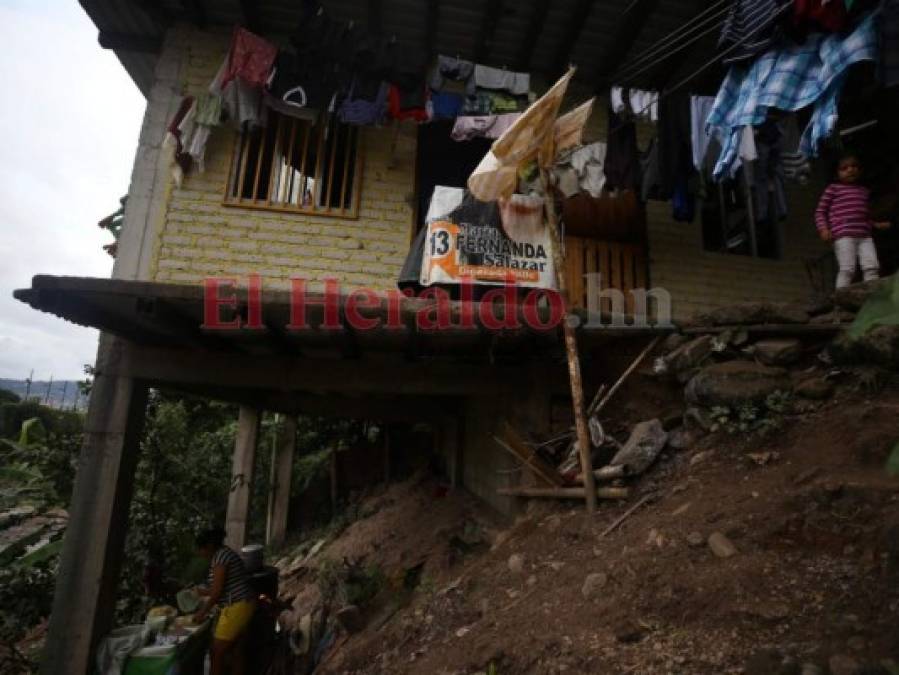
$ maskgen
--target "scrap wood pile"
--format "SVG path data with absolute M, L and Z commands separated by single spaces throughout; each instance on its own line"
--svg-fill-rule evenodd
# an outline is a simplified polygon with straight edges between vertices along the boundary
M 813 405 L 832 396 L 834 386 L 848 371 L 857 370 L 862 382 L 875 388 L 899 368 L 899 275 L 840 289 L 829 296 L 804 303 L 747 302 L 699 314 L 664 339 L 651 342 L 608 391 L 602 386 L 585 412 L 589 422 L 593 472 L 599 499 L 624 499 L 630 496 L 629 484 L 646 472 L 665 449 L 676 451 L 690 448 L 698 436 L 724 427 L 749 432 L 760 430 L 771 416 Z M 537 485 L 500 488 L 499 494 L 533 498 L 585 498 L 585 489 L 573 430 L 542 442 L 524 438 L 506 422 L 494 439 L 532 474 Z M 677 413 L 636 423 L 623 443 L 605 431 L 600 413 L 619 387 L 646 360 L 642 373 L 666 382 L 682 394 L 683 406 Z M 647 358 L 657 347 L 650 366 Z

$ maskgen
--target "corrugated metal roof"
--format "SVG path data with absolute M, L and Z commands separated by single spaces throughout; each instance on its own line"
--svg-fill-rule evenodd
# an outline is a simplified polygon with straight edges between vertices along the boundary
M 516 68 L 524 48 L 529 49 L 529 70 L 551 75 L 558 59 L 563 58 L 579 66 L 578 79 L 585 83 L 594 83 L 610 64 L 601 62 L 621 28 L 624 12 L 636 3 L 625 0 L 588 3 L 586 17 L 580 28 L 571 25 L 583 0 L 551 0 L 537 37 L 532 45 L 523 45 L 528 27 L 541 2 L 501 2 L 497 22 L 483 51 L 485 64 L 500 67 Z M 100 31 L 161 39 L 168 21 L 196 20 L 195 7 L 199 6 L 208 25 L 229 25 L 245 21 L 241 0 L 81 0 L 82 5 Z M 369 25 L 369 6 L 380 5 L 380 23 L 383 36 L 395 36 L 398 42 L 417 48 L 425 46 L 428 3 L 424 0 L 320 0 L 325 9 L 335 19 Z M 437 32 L 432 51 L 474 60 L 485 17 L 491 4 L 485 0 L 437 0 L 438 10 Z M 658 0 L 650 3 L 654 10 L 644 17 L 634 40 L 624 54 L 615 55 L 616 65 L 633 60 L 685 25 L 710 4 L 696 0 Z M 303 3 L 299 0 L 259 0 L 246 3 L 252 6 L 257 29 L 268 35 L 289 34 L 300 19 Z M 139 88 L 146 94 L 151 83 L 156 57 L 152 54 L 118 50 L 119 58 Z M 713 33 L 684 54 L 690 58 L 676 60 L 682 67 L 707 54 L 716 37 Z M 668 64 L 662 63 L 642 74 L 633 84 L 646 84 Z M 572 44 L 568 44 L 573 33 L 577 36 Z

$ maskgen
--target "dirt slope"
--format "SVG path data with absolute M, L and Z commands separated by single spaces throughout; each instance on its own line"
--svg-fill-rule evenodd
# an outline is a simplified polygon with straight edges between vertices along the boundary
M 367 630 L 339 638 L 316 673 L 692 673 L 798 673 L 801 664 L 832 665 L 835 675 L 844 666 L 875 664 L 899 653 L 899 564 L 899 482 L 886 476 L 883 463 L 899 436 L 899 392 L 890 389 L 868 399 L 849 381 L 832 400 L 811 411 L 788 416 L 781 430 L 766 439 L 709 434 L 688 451 L 667 454 L 637 485 L 636 492 L 626 503 L 606 504 L 590 519 L 578 505 L 535 504 L 506 531 L 484 530 L 493 543 L 490 551 L 453 555 L 450 540 L 479 519 L 476 503 L 462 496 L 443 497 L 426 481 L 392 487 L 373 516 L 358 522 L 330 547 L 331 553 L 367 555 L 396 576 L 406 567 L 426 559 L 424 582 L 406 606 L 386 620 L 370 621 Z M 649 492 L 658 495 L 606 537 L 600 533 L 629 507 Z M 738 552 L 727 559 L 716 556 L 706 541 L 715 532 L 726 535 Z M 594 588 L 584 589 L 589 574 Z M 782 656 L 789 666 L 779 671 Z

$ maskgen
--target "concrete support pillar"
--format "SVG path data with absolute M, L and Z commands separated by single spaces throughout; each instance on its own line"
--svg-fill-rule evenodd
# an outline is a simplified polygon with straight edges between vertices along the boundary
M 93 653 L 97 643 L 112 627 L 115 603 L 115 594 L 121 567 L 127 523 L 146 405 L 147 385 L 122 374 L 121 365 L 128 347 L 123 340 L 102 333 L 98 352 L 96 369 L 85 426 L 84 442 L 79 461 L 69 513 L 69 519 L 60 560 L 49 630 L 41 666 L 43 675 L 82 675 L 93 670 Z
M 225 529 L 227 545 L 237 551 L 246 544 L 255 457 L 260 419 L 260 413 L 257 409 L 247 406 L 240 406 L 238 426 L 232 465 L 232 476 L 228 500 Z
M 283 545 L 286 537 L 293 461 L 296 447 L 297 417 L 288 414 L 285 418 L 273 451 L 270 479 L 271 489 L 269 497 L 266 536 L 266 543 L 277 547 Z

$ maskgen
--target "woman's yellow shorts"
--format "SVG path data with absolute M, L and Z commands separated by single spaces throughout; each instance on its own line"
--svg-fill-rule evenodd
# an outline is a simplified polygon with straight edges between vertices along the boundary
M 221 611 L 213 633 L 214 639 L 231 642 L 240 637 L 252 619 L 255 609 L 255 602 L 251 600 L 245 600 L 225 606 Z

